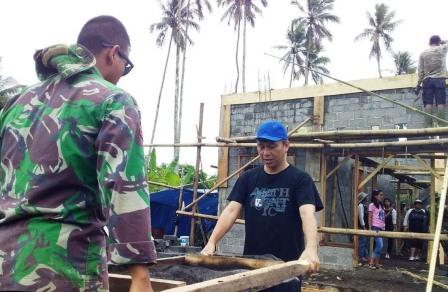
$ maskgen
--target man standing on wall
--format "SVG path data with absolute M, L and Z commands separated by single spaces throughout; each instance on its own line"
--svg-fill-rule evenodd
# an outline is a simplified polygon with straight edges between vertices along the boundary
M 125 28 L 119 20 L 110 16 L 99 16 L 88 21 L 82 28 L 75 46 L 58 45 L 36 52 L 34 57 L 38 77 L 42 82 L 27 89 L 7 102 L 0 118 L 0 151 L 1 157 L 0 188 L 0 291 L 108 291 L 108 264 L 128 265 L 132 278 L 131 291 L 152 291 L 147 265 L 155 262 L 156 253 L 151 235 L 149 198 L 146 177 L 139 109 L 131 96 L 116 86 L 120 78 L 128 73 L 134 67 L 129 59 L 130 40 Z
M 245 172 L 239 177 L 228 198 L 229 203 L 222 213 L 208 243 L 202 251 L 202 254 L 211 255 L 215 253 L 217 243 L 231 228 L 243 208 L 245 216 L 245 236 L 244 255 L 258 255 L 271 254 L 285 261 L 290 261 L 300 259 L 308 262 L 310 266 L 310 273 L 319 269 L 319 259 L 317 253 L 317 225 L 314 212 L 324 209 L 318 192 L 310 175 L 294 167 L 287 162 L 287 153 L 289 146 L 286 128 L 279 121 L 266 121 L 259 126 L 257 133 L 257 150 L 264 165 Z M 298 291 L 301 282 L 297 281 L 286 286 L 277 286 L 271 291 Z
M 420 54 L 418 68 L 418 80 L 416 92 L 419 92 L 421 87 L 423 89 L 422 98 L 425 112 L 432 114 L 434 100 L 437 108 L 436 114 L 438 118 L 445 119 L 446 89 L 446 83 L 445 81 L 447 77 L 446 60 L 448 49 L 448 44 L 437 35 L 432 35 L 429 42 L 430 47 Z M 425 116 L 425 122 L 427 127 L 432 127 L 432 118 Z

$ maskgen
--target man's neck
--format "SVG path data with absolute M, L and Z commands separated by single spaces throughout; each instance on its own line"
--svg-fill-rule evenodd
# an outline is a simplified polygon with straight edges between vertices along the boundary
M 276 168 L 275 169 L 267 167 L 268 166 L 264 165 L 264 171 L 269 174 L 275 174 L 279 173 L 284 170 L 289 166 L 289 163 L 285 161 L 285 162 L 280 165 Z

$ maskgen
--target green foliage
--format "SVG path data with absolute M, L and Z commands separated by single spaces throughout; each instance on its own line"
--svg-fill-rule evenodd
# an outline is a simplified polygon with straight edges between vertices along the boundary
M 187 185 L 186 188 L 192 188 L 194 182 L 195 168 L 193 165 L 185 164 L 179 165 L 177 158 L 167 164 L 162 163 L 159 167 L 157 164 L 157 159 L 155 149 L 153 149 L 150 154 L 147 160 L 148 162 L 148 181 L 156 182 L 176 187 L 182 185 Z M 216 181 L 216 176 L 208 176 L 206 172 L 200 171 L 199 176 L 199 189 L 209 189 L 213 187 Z M 150 192 L 155 192 L 165 188 L 163 187 L 149 184 L 149 188 Z
M 415 67 L 416 62 L 412 59 L 412 57 L 410 53 L 406 51 L 404 52 L 398 51 L 400 52 L 393 53 L 393 56 L 396 69 L 396 75 L 407 74 L 411 74 L 416 72 L 416 65 Z

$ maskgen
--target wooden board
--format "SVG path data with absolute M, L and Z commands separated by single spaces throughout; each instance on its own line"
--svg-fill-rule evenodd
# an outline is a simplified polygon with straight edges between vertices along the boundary
M 283 263 L 282 261 L 270 260 L 259 259 L 247 258 L 228 256 L 206 256 L 198 254 L 187 254 L 185 257 L 185 264 L 189 266 L 201 266 L 217 268 L 236 268 L 253 269 L 257 269 L 265 267 L 279 264 Z
M 181 287 L 166 290 L 170 292 L 215 292 L 244 291 L 248 289 L 254 290 L 271 287 L 288 279 L 304 274 L 309 267 L 298 261 L 291 261 L 289 262 L 280 264 L 251 271 L 228 276 Z
M 128 292 L 130 288 L 131 282 L 131 276 L 127 275 L 115 274 L 109 274 L 109 288 L 110 292 Z M 186 286 L 186 282 L 182 281 L 165 280 L 163 279 L 151 278 L 152 287 L 154 291 L 162 291 L 173 288 L 179 287 Z
M 218 164 L 217 181 L 220 181 L 228 177 L 228 169 L 229 147 L 220 147 L 218 154 Z M 221 107 L 220 124 L 221 126 L 219 135 L 226 138 L 230 137 L 230 105 L 224 105 Z M 220 186 L 226 188 L 228 183 L 226 182 Z
M 313 122 L 315 125 L 322 126 L 324 125 L 324 111 L 325 97 L 323 96 L 315 96 L 314 99 L 313 114 L 315 118 L 314 120 L 313 118 Z

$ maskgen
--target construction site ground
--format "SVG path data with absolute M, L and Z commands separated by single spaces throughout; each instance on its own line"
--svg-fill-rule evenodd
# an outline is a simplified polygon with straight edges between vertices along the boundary
M 365 291 L 372 292 L 398 292 L 425 291 L 426 287 L 426 282 L 416 279 L 411 276 L 405 274 L 401 271 L 408 271 L 414 274 L 427 278 L 428 275 L 429 265 L 422 261 L 409 262 L 407 258 L 394 258 L 389 260 L 382 260 L 381 263 L 384 266 L 380 269 L 374 270 L 369 269 L 368 265 L 361 266 L 351 271 L 321 269 L 319 273 L 310 275 L 304 277 L 303 292 L 320 291 L 341 291 L 346 292 L 350 291 L 357 292 Z M 436 268 L 436 273 L 435 280 L 444 284 L 448 285 L 448 277 L 445 275 L 448 271 L 440 268 Z M 432 291 L 448 291 L 447 290 L 434 285 Z

